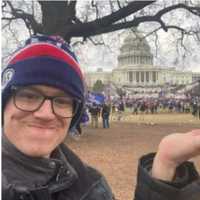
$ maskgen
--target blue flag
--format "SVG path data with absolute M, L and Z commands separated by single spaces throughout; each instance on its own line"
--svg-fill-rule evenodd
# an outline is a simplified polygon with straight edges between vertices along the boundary
M 99 105 L 99 104 L 103 104 L 105 100 L 105 98 L 103 94 L 91 92 L 88 94 L 87 102 L 88 100 L 88 103 L 95 103 Z

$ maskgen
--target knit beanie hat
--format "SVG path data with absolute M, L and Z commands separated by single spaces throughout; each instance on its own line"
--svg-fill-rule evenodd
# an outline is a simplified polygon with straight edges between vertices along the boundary
M 73 97 L 79 100 L 79 104 L 78 109 L 75 115 L 72 119 L 70 127 L 71 128 L 77 124 L 80 120 L 83 109 L 84 103 L 84 87 L 83 76 L 78 63 L 75 55 L 72 51 L 69 46 L 61 37 L 57 36 L 34 35 L 26 41 L 24 46 L 20 49 L 12 56 L 7 65 L 4 69 L 2 73 L 2 111 L 4 110 L 5 106 L 12 94 L 11 90 L 12 86 L 24 86 L 40 84 L 55 87 L 62 90 Z

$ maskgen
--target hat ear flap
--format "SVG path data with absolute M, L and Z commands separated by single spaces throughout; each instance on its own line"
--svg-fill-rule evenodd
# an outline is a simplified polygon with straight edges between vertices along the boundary
M 77 126 L 81 120 L 82 115 L 84 111 L 84 108 L 85 102 L 81 102 L 78 107 L 78 108 L 74 117 L 72 118 L 71 123 L 69 128 L 70 130 Z
M 12 95 L 11 86 L 8 87 L 4 90 L 2 92 L 2 97 L 1 101 L 2 99 L 2 104 L 1 108 L 2 108 L 1 113 L 2 117 L 1 115 L 2 119 L 1 117 L 1 123 L 3 127 L 4 121 L 4 112 L 6 105 L 11 97 Z

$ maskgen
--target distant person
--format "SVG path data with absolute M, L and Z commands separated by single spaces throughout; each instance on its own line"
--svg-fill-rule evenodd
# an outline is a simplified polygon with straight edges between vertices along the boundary
M 78 124 L 77 122 L 76 129 L 76 135 L 80 137 L 81 135 L 82 137 L 83 132 L 82 128 L 82 124 L 84 127 L 89 120 L 89 118 L 86 110 L 85 107 L 81 116 L 81 118 L 79 122 Z
M 199 98 L 197 105 L 197 111 L 198 109 L 197 114 L 197 118 L 200 119 L 200 100 Z
M 98 128 L 99 119 L 100 115 L 100 110 L 99 106 L 95 103 L 93 103 L 91 107 L 90 105 L 89 111 L 91 115 L 91 124 L 93 128 Z
M 132 114 L 138 115 L 138 103 L 136 102 L 135 101 L 132 105 L 132 110 L 133 110 Z
M 109 120 L 110 114 L 110 106 L 108 104 L 104 103 L 103 106 L 101 114 L 102 114 L 103 128 L 109 128 L 110 126 Z
M 145 101 L 141 101 L 140 104 L 140 108 L 139 106 L 140 112 L 139 119 L 139 123 L 144 123 L 145 121 L 145 113 L 147 109 L 146 102 Z
M 198 114 L 198 104 L 196 100 L 192 103 L 192 114 L 195 118 Z
M 125 111 L 125 106 L 122 100 L 119 102 L 118 109 L 118 121 L 121 121 L 122 116 L 124 111 Z
M 89 121 L 89 117 L 88 114 L 87 109 L 84 109 L 81 119 L 81 124 L 82 122 L 83 126 L 86 126 Z

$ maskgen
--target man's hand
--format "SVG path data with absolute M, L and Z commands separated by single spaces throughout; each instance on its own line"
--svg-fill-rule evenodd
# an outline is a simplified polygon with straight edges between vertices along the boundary
M 178 133 L 169 135 L 164 138 L 161 142 L 159 146 L 158 151 L 154 159 L 152 170 L 152 176 L 155 178 L 167 181 L 172 181 L 176 171 L 176 169 L 181 163 L 199 155 L 200 155 L 200 129 L 197 129 L 190 132 L 184 134 Z

